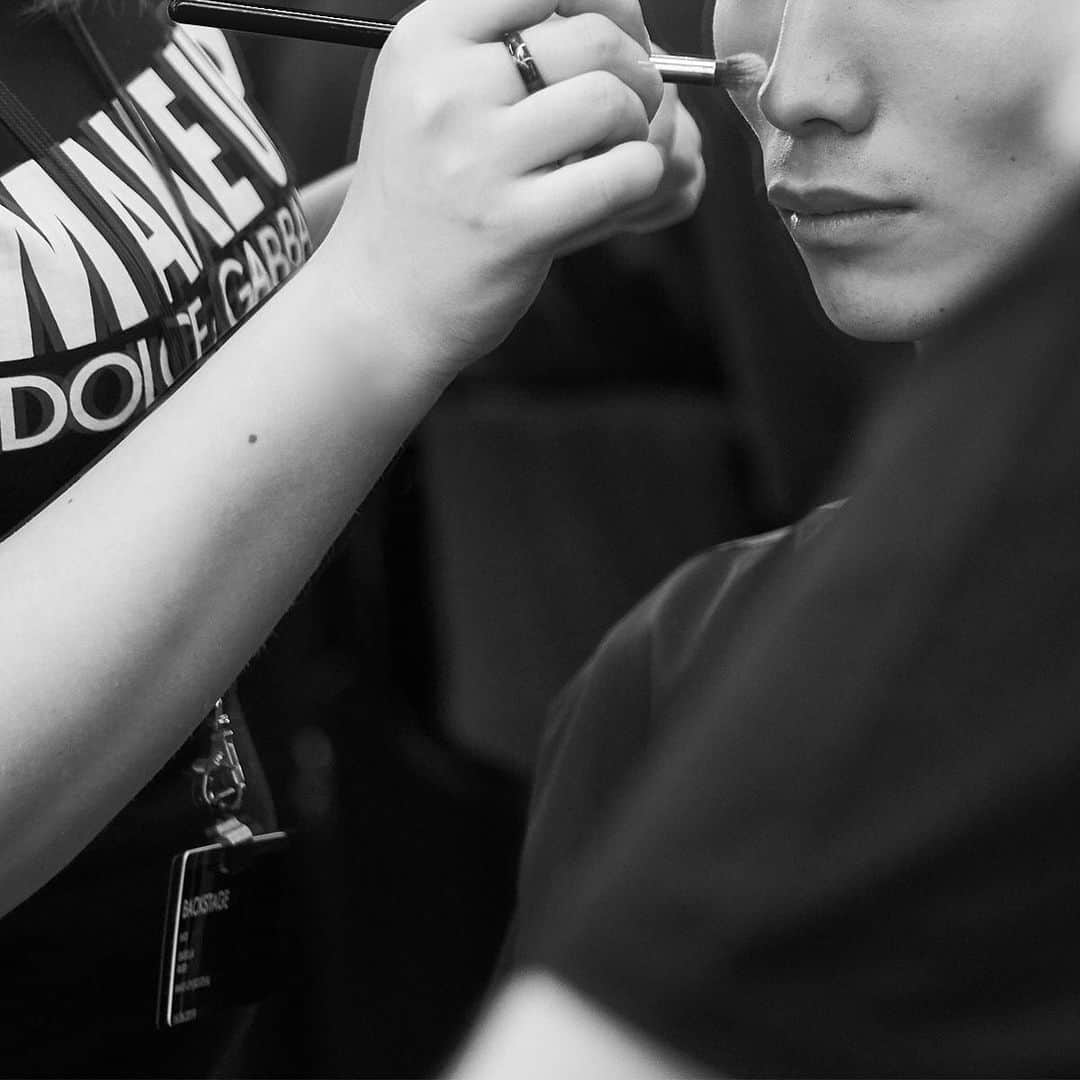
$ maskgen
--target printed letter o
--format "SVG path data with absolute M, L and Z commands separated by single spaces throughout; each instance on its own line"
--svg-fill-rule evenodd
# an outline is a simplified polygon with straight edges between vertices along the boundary
M 76 422 L 89 432 L 99 433 L 109 431 L 122 426 L 135 412 L 142 396 L 143 384 L 141 369 L 135 360 L 123 353 L 107 353 L 94 358 L 78 371 L 71 384 L 69 395 L 71 413 Z M 87 409 L 84 402 L 84 395 L 91 378 L 106 367 L 116 367 L 125 372 L 131 381 L 131 395 L 119 412 L 109 417 L 100 418 L 92 415 Z

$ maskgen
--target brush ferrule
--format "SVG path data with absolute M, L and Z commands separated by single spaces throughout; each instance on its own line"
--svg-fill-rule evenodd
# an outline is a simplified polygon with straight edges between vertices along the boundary
M 717 84 L 718 65 L 714 59 L 700 57 L 665 55 L 653 55 L 650 60 L 665 81 L 687 84 L 709 85 L 713 86 Z

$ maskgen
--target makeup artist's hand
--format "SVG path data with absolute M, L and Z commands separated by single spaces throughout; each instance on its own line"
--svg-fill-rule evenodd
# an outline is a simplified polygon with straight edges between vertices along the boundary
M 648 41 L 637 0 L 428 0 L 404 17 L 379 57 L 369 100 L 355 176 L 348 198 L 316 261 L 332 267 L 331 279 L 357 303 L 381 315 L 402 355 L 447 378 L 502 340 L 535 297 L 555 253 L 611 219 L 642 207 L 664 181 L 664 154 L 649 141 L 649 123 L 660 107 L 664 87 L 647 57 Z M 549 87 L 529 97 L 501 35 L 520 29 Z M 585 154 L 585 158 L 558 168 L 559 162 Z M 545 22 L 556 10 L 566 18 Z
M 620 231 L 648 232 L 674 225 L 693 214 L 700 202 L 705 186 L 706 174 L 702 151 L 701 135 L 696 122 L 680 100 L 676 86 L 669 86 L 665 88 L 664 100 L 651 125 L 650 140 L 661 152 L 665 165 L 662 182 L 655 193 L 637 206 L 619 216 L 616 223 Z
M 702 152 L 701 134 L 696 122 L 681 101 L 676 86 L 666 86 L 662 103 L 650 126 L 649 142 L 660 152 L 664 165 L 663 177 L 657 189 L 639 204 L 604 222 L 588 234 L 576 237 L 560 254 L 566 254 L 605 240 L 623 232 L 646 233 L 669 227 L 691 216 L 698 207 L 705 187 L 706 173 Z

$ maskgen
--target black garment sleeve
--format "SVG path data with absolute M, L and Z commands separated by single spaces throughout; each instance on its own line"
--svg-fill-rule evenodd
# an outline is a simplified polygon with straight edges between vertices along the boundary
M 680 737 L 671 720 L 671 700 L 694 682 L 693 670 L 704 655 L 714 670 L 722 670 L 739 635 L 746 610 L 786 560 L 799 557 L 837 512 L 838 503 L 818 508 L 796 527 L 715 546 L 682 566 L 622 619 L 552 705 L 539 748 L 519 876 L 514 928 L 501 967 L 512 961 L 518 942 L 528 943 L 539 925 L 564 903 L 573 903 L 580 860 L 594 856 L 593 845 L 606 843 L 606 823 L 620 813 L 620 801 L 631 794 L 638 775 L 661 750 L 661 743 Z
M 671 730 L 589 848 L 565 897 L 521 943 L 518 964 L 546 968 L 651 1036 L 710 1067 L 744 1075 L 1072 1075 L 1080 1071 L 1080 840 L 1080 476 L 1080 335 L 1074 293 L 1080 262 L 1080 216 L 1075 215 L 965 317 L 948 343 L 929 349 L 911 379 L 871 428 L 852 473 L 852 499 L 817 545 L 783 567 L 779 580 L 750 611 L 730 657 L 717 666 L 705 647 L 679 674 L 680 693 L 664 696 L 653 722 Z M 666 676 L 654 663 L 653 687 Z

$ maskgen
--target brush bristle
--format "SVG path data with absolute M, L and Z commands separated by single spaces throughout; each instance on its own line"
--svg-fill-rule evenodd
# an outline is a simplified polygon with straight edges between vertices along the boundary
M 746 52 L 733 55 L 717 62 L 717 84 L 728 90 L 737 90 L 760 85 L 766 78 L 768 67 L 763 57 L 755 53 Z

